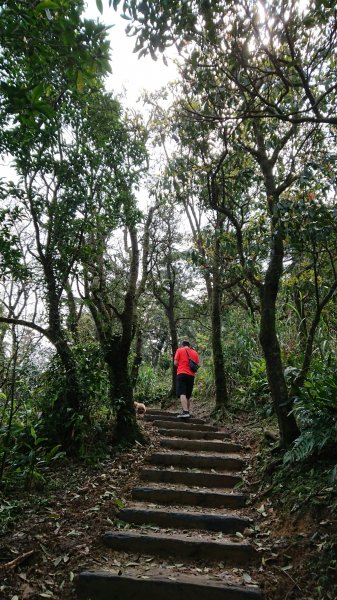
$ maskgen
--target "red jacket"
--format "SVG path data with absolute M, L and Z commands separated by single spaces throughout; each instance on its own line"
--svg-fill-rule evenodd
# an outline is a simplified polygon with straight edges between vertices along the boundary
M 174 359 L 178 363 L 177 370 L 177 374 L 186 374 L 190 375 L 195 376 L 196 373 L 191 370 L 189 364 L 189 357 L 197 363 L 199 364 L 199 357 L 197 352 L 193 349 L 184 345 L 183 347 L 178 348 L 175 354 Z

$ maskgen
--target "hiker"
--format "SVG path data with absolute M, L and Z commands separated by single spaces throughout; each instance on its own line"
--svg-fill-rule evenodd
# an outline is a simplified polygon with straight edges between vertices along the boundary
M 197 370 L 199 367 L 199 357 L 197 352 L 191 346 L 189 341 L 184 340 L 181 347 L 177 349 L 174 358 L 174 364 L 177 368 L 176 389 L 177 393 L 177 397 L 180 397 L 182 411 L 178 416 L 178 418 L 190 418 L 190 401 L 194 384 L 195 375 Z

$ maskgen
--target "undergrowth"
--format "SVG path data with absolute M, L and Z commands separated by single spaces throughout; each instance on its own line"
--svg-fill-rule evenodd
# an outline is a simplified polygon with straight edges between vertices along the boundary
M 305 524 L 307 520 L 311 525 L 303 539 L 303 547 L 305 551 L 303 558 L 303 566 L 304 572 L 300 575 L 310 583 L 311 591 L 311 597 L 316 600 L 337 600 L 337 532 L 336 528 L 337 516 L 337 482 L 334 476 L 335 459 L 312 457 L 307 460 L 291 464 L 282 462 L 281 456 L 275 459 L 273 455 L 273 449 L 269 447 L 262 450 L 262 459 L 259 467 L 262 480 L 261 489 L 267 491 L 271 503 L 280 523 L 291 531 L 291 524 L 302 520 Z M 269 467 L 274 464 L 274 468 Z

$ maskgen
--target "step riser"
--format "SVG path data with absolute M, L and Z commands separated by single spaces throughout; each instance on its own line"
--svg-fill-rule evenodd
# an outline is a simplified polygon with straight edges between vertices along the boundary
M 184 600 L 188 598 L 195 600 L 263 600 L 260 592 L 242 587 L 234 587 L 226 585 L 203 584 L 187 583 L 180 581 L 171 581 L 167 579 L 156 579 L 126 578 L 115 575 L 110 575 L 105 572 L 83 572 L 75 582 L 76 588 L 79 598 L 83 599 L 100 600 L 141 600 L 145 598 L 149 600 Z
M 190 440 L 170 439 L 164 439 L 166 440 L 161 440 L 160 445 L 165 448 L 169 448 L 181 450 L 198 451 L 204 451 L 224 453 L 238 453 L 242 451 L 242 447 L 237 444 L 232 443 L 209 441 Z
M 200 487 L 219 488 L 231 488 L 241 483 L 242 481 L 241 476 L 212 473 L 203 473 L 179 471 L 163 470 L 143 469 L 141 472 L 141 480 L 146 481 L 176 484 L 183 484 Z
M 160 421 L 165 422 L 177 422 L 177 415 L 168 416 L 162 415 L 160 417 Z M 201 419 L 191 417 L 188 419 L 188 423 L 199 424 L 204 425 L 205 421 Z M 145 418 L 145 420 L 149 422 L 158 421 L 158 415 L 148 415 L 146 414 L 144 418 Z
M 242 531 L 251 524 L 250 519 L 232 516 L 224 516 L 188 513 L 176 513 L 162 512 L 150 510 L 123 509 L 118 512 L 118 518 L 125 522 L 138 525 L 149 524 L 175 529 L 190 529 L 212 531 L 216 531 L 228 534 Z
M 240 471 L 243 467 L 245 462 L 238 458 L 191 455 L 181 454 L 159 453 L 155 453 L 150 456 L 147 462 L 158 465 L 165 465 L 180 466 L 188 468 L 198 468 L 213 469 L 235 471 Z
M 227 508 L 238 509 L 244 507 L 247 499 L 243 495 L 225 494 L 220 494 L 209 492 L 195 492 L 187 490 L 175 490 L 168 488 L 160 489 L 139 487 L 132 490 L 132 499 L 150 503 L 159 503 L 177 505 L 185 505 L 214 508 Z
M 216 440 L 221 441 L 229 437 L 228 435 L 222 432 L 195 431 L 191 430 L 167 429 L 159 429 L 158 431 L 160 435 L 167 437 L 179 438 L 183 438 L 193 440 Z
M 210 425 L 206 425 L 191 423 L 186 419 L 185 420 L 177 418 L 175 421 L 156 420 L 152 422 L 156 427 L 166 429 L 179 429 L 177 428 L 196 431 L 218 431 L 218 427 Z
M 114 550 L 132 553 L 137 553 L 148 554 L 156 556 L 171 556 L 196 560 L 202 560 L 208 562 L 217 561 L 221 561 L 228 565 L 248 565 L 256 559 L 256 554 L 253 549 L 249 544 L 221 544 L 214 542 L 179 540 L 176 539 L 151 536 L 124 535 L 112 533 L 106 533 L 102 538 L 105 545 Z

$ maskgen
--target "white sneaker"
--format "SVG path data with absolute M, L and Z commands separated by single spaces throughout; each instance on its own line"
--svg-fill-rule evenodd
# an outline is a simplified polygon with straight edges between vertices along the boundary
M 189 411 L 182 411 L 178 416 L 177 414 L 177 418 L 190 418 L 190 414 Z

